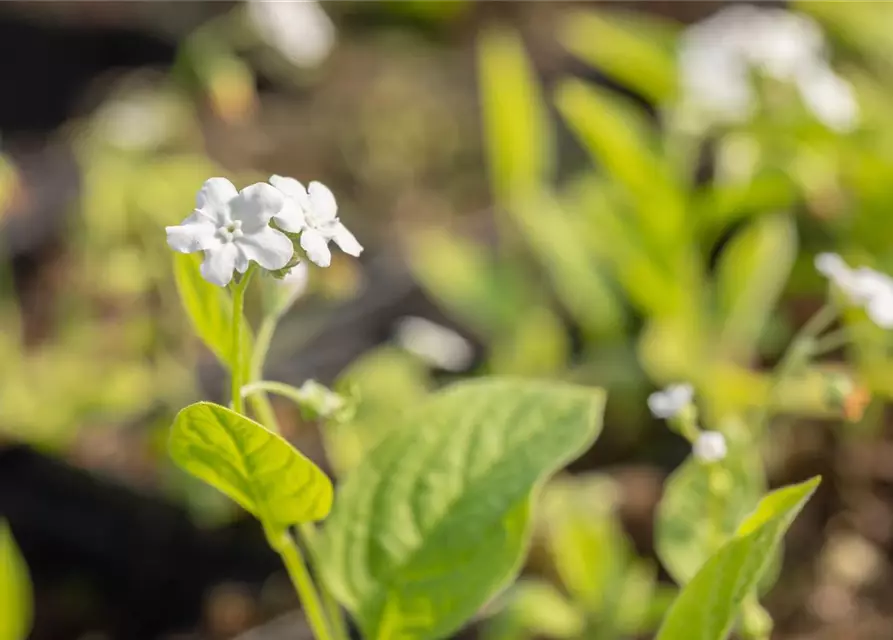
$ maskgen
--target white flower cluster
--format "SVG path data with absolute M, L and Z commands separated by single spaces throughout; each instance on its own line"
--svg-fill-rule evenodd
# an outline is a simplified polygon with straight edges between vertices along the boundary
M 267 0 L 250 0 L 247 7 L 249 20 L 256 32 L 265 42 L 278 51 L 290 62 L 298 67 L 311 68 L 321 64 L 333 49 L 336 39 L 336 28 L 318 1 L 304 0 L 300 2 L 278 2 Z
M 680 413 L 683 409 L 692 403 L 694 392 L 693 387 L 689 384 L 675 384 L 669 386 L 663 390 L 652 393 L 648 399 L 648 406 L 652 414 L 656 417 L 662 419 L 669 419 L 674 417 Z
M 864 309 L 870 319 L 881 328 L 893 328 L 893 278 L 887 275 L 866 267 L 850 268 L 839 255 L 831 253 L 822 253 L 815 257 L 815 268 L 844 293 L 851 303 Z
M 700 461 L 707 463 L 718 462 L 724 459 L 727 454 L 727 446 L 725 438 L 722 433 L 715 431 L 704 431 L 699 434 L 692 447 L 692 451 L 695 458 Z
M 300 235 L 300 243 L 308 258 L 320 266 L 327 267 L 332 262 L 328 244 L 332 239 L 344 252 L 358 257 L 364 248 L 337 218 L 337 206 L 334 194 L 320 182 L 311 182 L 307 189 L 295 179 L 272 176 L 269 183 L 257 183 L 239 191 L 226 178 L 212 178 L 206 181 L 197 195 L 195 211 L 179 225 L 166 227 L 167 241 L 172 249 L 183 253 L 204 252 L 201 274 L 208 282 L 224 287 L 232 280 L 234 270 L 244 274 L 252 260 L 266 270 L 280 270 L 292 261 L 294 254 L 293 242 L 283 231 Z
M 684 108 L 692 110 L 705 118 L 728 122 L 738 122 L 746 119 L 753 111 L 755 100 L 750 74 L 755 70 L 777 80 L 794 84 L 808 109 L 826 126 L 837 131 L 846 131 L 856 127 L 860 111 L 850 84 L 834 72 L 828 63 L 823 34 L 817 24 L 808 17 L 776 8 L 759 8 L 748 5 L 737 5 L 720 11 L 686 30 L 682 38 L 679 59 Z

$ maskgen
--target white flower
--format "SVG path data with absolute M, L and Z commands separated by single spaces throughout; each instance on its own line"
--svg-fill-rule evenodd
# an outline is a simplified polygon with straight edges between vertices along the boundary
M 858 121 L 858 107 L 850 85 L 834 73 L 828 64 L 823 35 L 816 23 L 806 16 L 774 8 L 758 8 L 746 5 L 736 5 L 718 12 L 686 30 L 681 39 L 679 58 L 684 109 L 697 113 L 695 117 L 713 119 L 723 122 L 741 122 L 752 113 L 756 97 L 751 82 L 751 70 L 757 70 L 778 81 L 795 83 L 808 110 L 829 128 L 841 131 L 852 129 Z
M 816 256 L 815 263 L 816 269 L 825 276 L 844 293 L 851 303 L 864 309 L 871 320 L 881 328 L 893 328 L 893 278 L 866 267 L 851 269 L 838 254 L 824 253 Z
M 238 192 L 226 178 L 211 178 L 204 183 L 196 198 L 196 210 L 179 225 L 166 227 L 168 244 L 173 249 L 182 253 L 205 252 L 200 274 L 208 281 L 221 286 L 228 285 L 235 269 L 244 274 L 252 260 L 265 269 L 274 270 L 283 268 L 293 256 L 293 245 L 287 236 L 269 226 L 270 219 L 284 206 L 283 197 L 279 191 L 264 183 L 257 183 Z
M 283 230 L 294 233 L 300 233 L 300 242 L 309 259 L 321 267 L 328 267 L 331 262 L 331 254 L 327 243 L 332 239 L 345 253 L 357 257 L 364 250 L 355 237 L 340 221 L 337 216 L 337 205 L 334 195 L 326 186 L 319 182 L 311 182 L 307 189 L 295 179 L 273 175 L 269 182 L 286 196 L 285 207 L 274 217 L 276 222 Z
M 403 348 L 434 366 L 449 371 L 461 371 L 467 369 L 471 364 L 474 358 L 474 352 L 470 343 L 463 337 L 457 333 L 447 328 L 423 318 L 417 317 L 405 317 L 398 322 L 396 330 L 396 340 Z
M 668 386 L 665 390 L 652 393 L 648 399 L 648 405 L 651 412 L 656 418 L 667 419 L 675 417 L 679 412 L 692 403 L 694 391 L 690 384 L 676 384 Z
M 727 447 L 725 438 L 722 433 L 714 431 L 705 431 L 700 433 L 693 445 L 693 453 L 696 459 L 708 463 L 717 462 L 723 460 L 727 454 Z
M 250 0 L 248 4 L 248 16 L 259 36 L 278 51 L 293 64 L 300 67 L 314 67 L 320 64 L 329 54 L 335 44 L 336 32 L 333 23 L 318 2 L 309 0 L 298 2 L 277 2 L 265 0 Z

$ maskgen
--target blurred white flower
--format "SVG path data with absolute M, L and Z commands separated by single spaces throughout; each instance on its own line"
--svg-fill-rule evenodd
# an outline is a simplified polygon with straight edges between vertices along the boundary
M 867 267 L 851 269 L 838 254 L 824 253 L 816 256 L 815 263 L 816 269 L 825 276 L 844 293 L 851 303 L 864 309 L 871 320 L 881 328 L 893 328 L 893 278 Z
M 817 24 L 806 16 L 775 8 L 759 8 L 748 5 L 736 5 L 720 11 L 687 29 L 682 38 L 679 53 L 680 80 L 683 91 L 683 109 L 696 112 L 696 116 L 727 122 L 737 122 L 747 118 L 754 110 L 755 96 L 751 81 L 751 70 L 757 70 L 774 79 L 795 84 L 805 104 L 818 119 L 830 128 L 841 131 L 852 129 L 858 121 L 858 107 L 850 84 L 835 74 L 828 64 L 824 38 Z
M 693 453 L 696 459 L 708 463 L 721 461 L 727 456 L 727 446 L 725 438 L 722 433 L 714 431 L 705 431 L 700 433 L 693 445 Z
M 196 210 L 179 225 L 166 227 L 167 241 L 171 248 L 182 253 L 205 252 L 200 274 L 208 281 L 219 286 L 226 286 L 232 278 L 234 269 L 244 274 L 252 260 L 265 269 L 274 270 L 283 268 L 293 256 L 293 245 L 287 236 L 269 226 L 270 219 L 282 208 L 284 201 L 282 194 L 270 185 L 259 183 L 247 187 L 240 192 L 225 178 L 211 178 L 204 183 L 196 198 Z
M 694 392 L 693 387 L 689 384 L 675 384 L 667 387 L 664 390 L 655 392 L 650 395 L 647 402 L 650 410 L 653 415 L 658 418 L 665 419 L 673 418 L 686 407 L 692 403 Z
M 329 55 L 336 41 L 336 31 L 334 25 L 319 3 L 313 0 L 288 1 L 248 0 L 248 16 L 258 34 L 268 44 L 278 51 L 293 64 L 299 67 L 308 68 L 317 66 Z
M 448 371 L 464 371 L 470 366 L 474 358 L 474 352 L 470 342 L 457 333 L 445 327 L 420 317 L 404 317 L 397 323 L 395 339 L 401 347 L 432 365 Z
M 275 175 L 270 178 L 269 182 L 286 196 L 285 205 L 274 217 L 281 229 L 293 233 L 300 233 L 300 243 L 310 260 L 322 267 L 328 267 L 331 262 L 331 254 L 327 243 L 332 239 L 345 253 L 357 257 L 364 250 L 355 237 L 340 221 L 337 216 L 337 203 L 330 189 L 318 181 L 311 182 L 306 190 L 303 184 L 292 178 Z

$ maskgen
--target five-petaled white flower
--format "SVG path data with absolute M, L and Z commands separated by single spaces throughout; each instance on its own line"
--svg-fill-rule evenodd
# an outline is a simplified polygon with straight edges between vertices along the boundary
M 265 269 L 274 270 L 283 268 L 293 256 L 293 244 L 286 235 L 269 226 L 270 219 L 281 210 L 285 200 L 278 190 L 265 183 L 258 183 L 245 188 L 240 193 L 226 178 L 211 178 L 204 183 L 196 198 L 196 209 L 180 225 L 166 227 L 168 244 L 173 249 L 182 253 L 205 252 L 200 274 L 208 281 L 219 286 L 225 286 L 231 281 L 234 269 L 244 274 L 252 260 Z
M 714 431 L 703 431 L 698 436 L 693 445 L 693 453 L 696 459 L 708 463 L 717 462 L 723 460 L 727 454 L 727 446 L 725 438 L 722 433 Z
M 648 399 L 648 405 L 651 412 L 655 417 L 663 419 L 669 419 L 674 417 L 686 407 L 692 403 L 694 391 L 690 384 L 676 384 L 668 386 L 665 390 L 652 393 Z
M 340 221 L 337 216 L 337 203 L 331 191 L 322 183 L 314 181 L 306 188 L 298 181 L 292 178 L 275 175 L 268 181 L 286 196 L 285 207 L 273 217 L 281 229 L 293 233 L 300 233 L 300 243 L 308 258 L 319 266 L 326 267 L 331 264 L 331 254 L 327 243 L 332 239 L 345 253 L 357 257 L 364 250 L 355 237 Z
M 893 328 L 893 278 L 866 267 L 851 269 L 839 255 L 831 253 L 823 253 L 816 256 L 815 263 L 816 269 L 825 276 L 844 293 L 851 303 L 864 309 L 871 320 L 881 328 Z

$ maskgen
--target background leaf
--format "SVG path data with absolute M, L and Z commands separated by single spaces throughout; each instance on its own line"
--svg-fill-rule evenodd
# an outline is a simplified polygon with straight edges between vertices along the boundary
M 5 520 L 0 520 L 0 640 L 24 640 L 28 635 L 32 620 L 32 589 L 27 566 L 15 542 L 8 524 Z
M 174 273 L 176 285 L 182 305 L 186 312 L 196 333 L 224 366 L 229 368 L 232 361 L 232 302 L 226 289 L 212 284 L 202 278 L 199 269 L 201 254 L 190 254 L 174 253 Z M 242 340 L 244 347 L 250 353 L 253 338 L 246 322 L 242 322 L 245 329 Z M 250 359 L 246 357 L 244 379 L 248 379 Z
M 763 573 L 771 563 L 775 549 L 793 520 L 811 496 L 821 480 L 817 477 L 806 482 L 774 491 L 763 498 L 755 511 L 742 523 L 735 537 L 718 551 L 698 572 L 676 599 L 661 627 L 656 640 L 723 640 L 728 637 L 744 598 L 755 589 Z
M 519 37 L 512 31 L 501 29 L 488 31 L 480 39 L 478 51 L 478 67 L 486 147 L 495 199 L 500 205 L 507 206 L 519 195 L 536 188 L 551 176 L 554 163 L 554 141 L 545 106 L 532 68 Z
M 681 585 L 686 584 L 709 557 L 715 543 L 711 538 L 711 514 L 710 469 L 690 456 L 667 480 L 663 496 L 658 507 L 655 547 L 659 558 L 674 580 Z M 742 521 L 755 508 L 767 487 L 760 458 L 748 448 L 732 452 L 721 462 L 721 469 L 725 472 L 728 494 L 722 501 L 724 537 L 730 537 Z
M 755 353 L 757 343 L 784 289 L 797 255 L 797 239 L 794 221 L 788 215 L 772 215 L 760 217 L 736 235 L 723 252 L 718 268 L 716 284 L 721 326 L 720 347 L 724 354 L 735 357 L 740 361 L 747 362 Z
M 322 470 L 283 439 L 257 423 L 227 408 L 212 403 L 200 402 L 184 408 L 175 418 L 169 441 L 170 455 L 179 466 L 223 492 L 264 522 L 281 526 L 320 520 L 328 514 L 332 506 L 333 490 L 331 482 Z
M 517 572 L 527 543 L 531 492 L 543 479 L 588 447 L 599 433 L 603 397 L 602 391 L 563 384 L 492 378 L 453 385 L 432 398 L 379 445 L 342 485 L 331 519 L 326 524 L 320 552 L 325 579 L 338 598 L 354 614 L 368 639 L 409 638 L 420 640 L 444 637 L 462 625 Z

